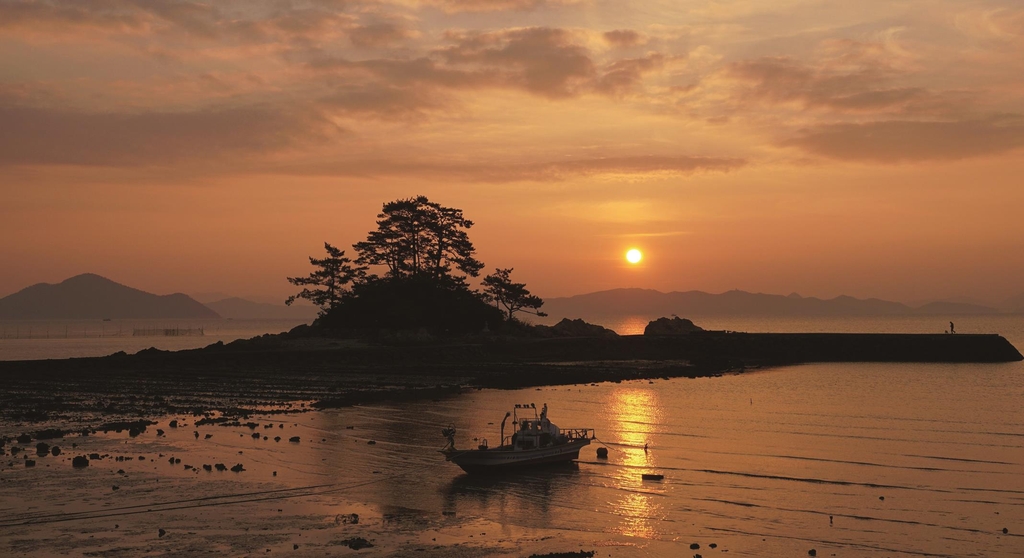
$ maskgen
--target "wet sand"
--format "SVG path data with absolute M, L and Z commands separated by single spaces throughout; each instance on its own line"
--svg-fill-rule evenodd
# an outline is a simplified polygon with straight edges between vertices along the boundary
M 1021 430 L 1019 365 L 900 365 L 864 384 L 858 365 L 818 365 L 758 372 L 755 366 L 776 365 L 790 356 L 754 346 L 723 360 L 717 345 L 627 339 L 621 346 L 587 339 L 535 344 L 525 355 L 521 346 L 372 348 L 353 352 L 339 347 L 232 351 L 225 348 L 43 363 L 2 363 L 5 389 L 0 392 L 0 555 L 316 555 L 510 556 L 589 550 L 600 556 L 763 556 L 785 555 L 898 556 L 1008 556 L 1022 548 Z M 495 480 L 469 477 L 439 457 L 440 427 L 456 421 L 465 446 L 478 436 L 498 437 L 493 423 L 513 402 L 551 402 L 559 425 L 595 427 L 613 452 L 606 462 L 587 449 L 576 467 Z M 641 472 L 664 472 L 666 480 L 653 484 L 639 480 Z M 949 393 L 952 397 L 919 408 L 915 402 Z M 911 385 L 895 381 L 906 369 L 914 372 Z M 40 455 L 39 442 L 61 449 Z M 89 459 L 86 467 L 73 467 L 75 457 Z M 823 366 L 829 381 L 813 380 Z
M 261 555 L 285 553 L 290 556 L 359 555 L 473 556 L 522 555 L 526 551 L 546 552 L 553 547 L 575 550 L 557 530 L 522 529 L 444 510 L 424 510 L 411 501 L 408 508 L 381 505 L 364 495 L 410 474 L 423 474 L 418 466 L 381 463 L 378 457 L 389 452 L 385 442 L 369 444 L 371 434 L 363 425 L 327 432 L 309 415 L 253 415 L 249 425 L 196 424 L 194 416 L 167 417 L 133 437 L 127 431 L 68 436 L 47 442 L 62 449 L 60 456 L 37 456 L 34 443 L 19 445 L 26 449 L 13 457 L 8 446 L 0 470 L 0 554 L 18 556 Z M 429 444 L 423 447 L 444 472 L 442 459 Z M 73 467 L 74 456 L 89 458 L 87 467 Z M 34 467 L 26 467 L 27 458 L 35 461 Z
M 60 456 L 37 457 L 31 469 L 7 447 L 0 470 L 0 555 L 221 555 L 514 556 L 586 550 L 601 556 L 804 556 L 813 548 L 818 556 L 1015 556 L 1024 546 L 1022 411 L 1011 404 L 1024 394 L 1019 363 L 984 367 L 960 365 L 815 365 L 700 379 L 648 380 L 519 390 L 475 390 L 439 399 L 376 404 L 289 414 L 253 415 L 246 421 L 211 422 L 189 415 L 165 416 L 134 437 L 127 431 L 77 435 L 46 442 L 63 448 Z M 459 445 L 472 445 L 476 437 L 496 438 L 502 410 L 516 402 L 549 402 L 557 425 L 596 427 L 599 440 L 583 452 L 578 466 L 495 479 L 468 476 L 439 456 L 441 425 L 457 423 Z M 91 453 L 105 456 L 77 470 L 70 459 Z M 607 461 L 594 457 L 600 442 L 611 449 Z M 642 481 L 645 471 L 665 474 L 663 481 Z M 35 443 L 18 445 L 35 454 Z

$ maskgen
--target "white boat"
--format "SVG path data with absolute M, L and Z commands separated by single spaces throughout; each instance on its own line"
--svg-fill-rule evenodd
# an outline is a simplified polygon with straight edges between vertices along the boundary
M 547 404 L 544 405 L 538 416 L 535 404 L 515 404 L 514 409 L 506 414 L 501 423 L 501 444 L 497 447 L 488 447 L 487 439 L 482 440 L 476 449 L 460 450 L 455 447 L 455 426 L 442 429 L 442 433 L 449 441 L 441 451 L 446 460 L 456 464 L 468 473 L 503 472 L 528 467 L 570 462 L 578 458 L 581 448 L 589 444 L 595 436 L 593 429 L 581 428 L 559 428 L 547 418 Z M 506 422 L 512 416 L 515 432 L 507 438 L 504 434 Z M 533 416 L 522 418 L 520 414 Z

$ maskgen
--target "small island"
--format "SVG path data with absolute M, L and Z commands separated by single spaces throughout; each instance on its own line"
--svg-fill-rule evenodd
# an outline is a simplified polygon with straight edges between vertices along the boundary
M 534 325 L 520 319 L 523 314 L 542 315 L 543 300 L 512 278 L 513 268 L 497 268 L 473 289 L 470 282 L 484 271 L 467 232 L 474 225 L 459 209 L 442 206 L 422 196 L 384 203 L 375 229 L 353 246 L 356 258 L 325 242 L 326 257 L 311 257 L 312 273 L 288 279 L 301 290 L 286 303 L 305 298 L 320 308 L 318 319 L 288 332 L 176 352 L 148 349 L 137 354 L 63 360 L 0 362 L 0 378 L 8 388 L 0 393 L 0 419 L 73 424 L 118 418 L 154 417 L 177 413 L 201 414 L 215 408 L 230 416 L 244 416 L 260 406 L 294 410 L 344 406 L 389 399 L 434 398 L 476 388 L 511 388 L 678 377 L 695 378 L 810 362 L 1005 362 L 1022 360 L 1021 353 L 1000 335 L 928 334 L 779 334 L 706 331 L 686 318 L 662 318 L 651 322 L 643 335 L 621 336 L 605 327 L 567 318 L 552 326 Z

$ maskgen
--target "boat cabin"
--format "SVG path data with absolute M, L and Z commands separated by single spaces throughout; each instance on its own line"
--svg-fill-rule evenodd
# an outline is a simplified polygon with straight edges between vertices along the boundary
M 517 450 L 528 450 L 548 447 L 567 443 L 571 441 L 591 437 L 587 429 L 569 429 L 563 430 L 549 420 L 547 416 L 547 405 L 544 404 L 538 416 L 535 404 L 516 404 L 511 414 L 514 432 L 509 436 L 504 436 L 505 420 L 502 421 L 502 448 Z M 509 412 L 504 419 L 509 419 Z

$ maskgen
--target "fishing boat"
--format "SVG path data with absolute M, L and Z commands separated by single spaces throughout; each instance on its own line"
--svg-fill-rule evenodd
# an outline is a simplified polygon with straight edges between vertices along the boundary
M 476 449 L 461 450 L 456 448 L 455 441 L 456 428 L 452 425 L 442 429 L 442 435 L 446 437 L 448 443 L 441 451 L 446 460 L 456 464 L 468 473 L 503 472 L 541 465 L 568 463 L 578 458 L 581 448 L 589 444 L 595 436 L 594 430 L 585 428 L 559 428 L 548 419 L 546 403 L 538 414 L 535 404 L 515 404 L 513 411 L 507 412 L 501 423 L 500 436 L 501 444 L 496 447 L 489 447 L 486 439 L 482 439 Z M 508 438 L 504 435 L 506 423 L 511 416 L 514 431 Z

